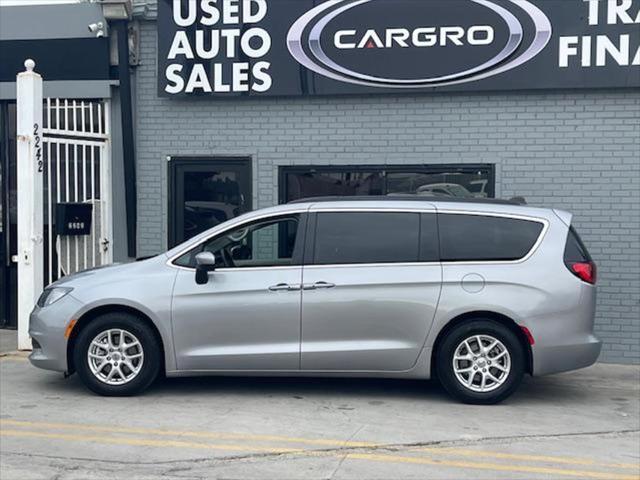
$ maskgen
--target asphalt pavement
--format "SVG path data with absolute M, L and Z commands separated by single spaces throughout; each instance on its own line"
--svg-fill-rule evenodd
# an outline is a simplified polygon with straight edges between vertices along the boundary
M 57 479 L 259 479 L 497 479 L 580 478 L 636 480 L 640 478 L 640 367 L 599 364 L 586 370 L 540 378 L 526 378 L 518 393 L 499 406 L 464 406 L 451 400 L 436 382 L 358 379 L 226 378 L 206 377 L 162 380 L 143 396 L 127 398 L 99 398 L 86 390 L 75 375 L 65 380 L 60 374 L 38 370 L 29 364 L 24 353 L 0 356 L 0 479 L 5 480 Z

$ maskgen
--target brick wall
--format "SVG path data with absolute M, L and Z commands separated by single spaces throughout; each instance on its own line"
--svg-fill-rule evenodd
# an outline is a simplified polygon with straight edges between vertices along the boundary
M 477 94 L 239 100 L 188 100 L 157 97 L 155 22 L 142 23 L 141 64 L 137 70 L 138 255 L 151 254 L 166 249 L 167 227 L 167 154 L 250 155 L 254 160 L 254 207 L 264 207 L 278 203 L 278 166 L 300 164 L 383 164 L 494 163 L 496 167 L 496 195 L 504 197 L 523 195 L 530 204 L 560 208 L 573 212 L 575 224 L 599 266 L 599 291 L 596 332 L 605 342 L 602 361 L 640 364 L 640 90 L 613 91 L 570 91 L 535 93 Z

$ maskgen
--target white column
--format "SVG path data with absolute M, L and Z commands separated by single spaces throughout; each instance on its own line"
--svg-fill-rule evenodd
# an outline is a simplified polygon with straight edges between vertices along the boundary
M 42 77 L 33 71 L 36 62 L 29 59 L 24 62 L 26 71 L 17 74 L 17 234 L 18 248 L 17 252 L 18 274 L 18 346 L 20 350 L 31 349 L 28 332 L 29 316 L 43 288 L 43 175 L 44 167 L 42 129 L 43 104 Z

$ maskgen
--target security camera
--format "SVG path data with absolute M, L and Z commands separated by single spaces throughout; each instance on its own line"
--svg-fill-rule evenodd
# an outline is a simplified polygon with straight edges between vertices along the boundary
M 89 31 L 95 33 L 97 38 L 104 37 L 104 23 L 100 22 L 95 22 L 97 23 L 92 23 L 88 25 Z
M 99 23 L 93 23 L 88 25 L 88 30 L 91 32 L 97 32 L 102 31 L 104 26 L 102 22 L 97 22 Z
M 100 38 L 105 36 L 105 33 L 104 26 L 103 22 L 96 22 L 98 23 L 93 23 L 88 25 L 88 29 L 90 33 L 91 32 L 95 33 L 96 37 Z

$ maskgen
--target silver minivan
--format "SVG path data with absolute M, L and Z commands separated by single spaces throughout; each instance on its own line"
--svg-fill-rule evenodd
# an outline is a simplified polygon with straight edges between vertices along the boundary
M 541 375 L 586 367 L 597 360 L 602 344 L 593 334 L 596 295 L 594 263 L 571 223 L 571 214 L 553 209 L 534 208 L 500 200 L 427 198 L 421 197 L 316 198 L 256 211 L 229 220 L 156 257 L 137 262 L 94 269 L 63 278 L 45 289 L 29 320 L 33 349 L 30 359 L 34 366 L 70 374 L 76 371 L 88 388 L 101 395 L 131 395 L 145 390 L 158 376 L 221 375 L 339 376 L 357 377 L 438 378 L 449 393 L 463 402 L 486 404 L 499 402 L 515 391 L 524 374 Z

